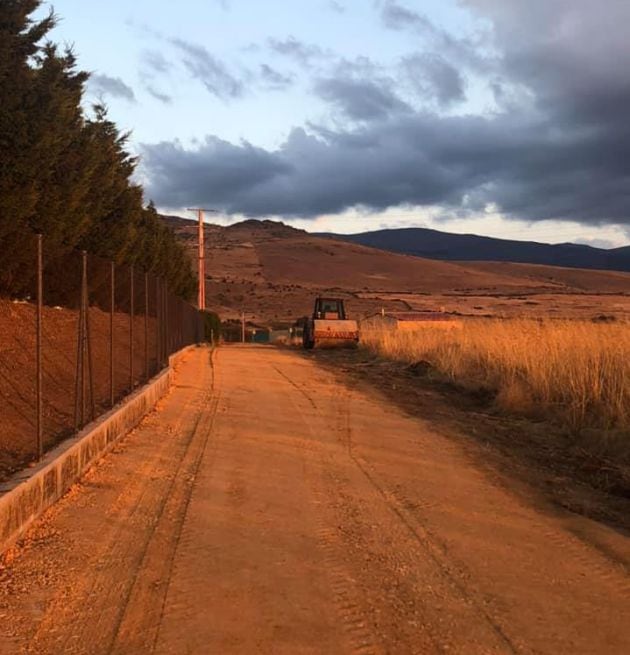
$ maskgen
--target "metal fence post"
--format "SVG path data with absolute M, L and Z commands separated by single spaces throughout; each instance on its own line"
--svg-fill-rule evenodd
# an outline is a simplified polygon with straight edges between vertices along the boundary
M 179 302 L 176 298 L 174 302 L 173 313 L 175 323 L 174 330 L 174 340 L 172 348 L 172 352 L 176 352 L 179 347 L 179 341 L 180 337 L 179 333 L 180 329 L 179 310 Z
M 90 359 L 87 311 L 88 313 L 87 301 L 88 297 L 87 288 L 87 255 L 86 251 L 82 251 L 82 265 L 80 291 L 80 302 L 78 330 L 77 357 L 75 385 L 75 409 L 74 426 L 76 431 L 85 424 L 86 412 L 87 381 L 86 374 L 86 354 Z M 87 364 L 90 377 L 90 386 L 92 386 L 91 374 L 91 364 L 88 360 Z
M 163 279 L 161 277 L 159 283 L 159 311 L 160 315 L 159 326 L 159 360 L 158 364 L 160 369 L 162 369 L 164 365 L 164 323 L 165 319 L 164 310 L 164 298 Z
M 80 320 L 82 321 L 81 330 L 81 365 L 82 369 L 81 374 L 81 426 L 85 425 L 86 420 L 86 373 L 85 352 L 86 324 L 85 315 L 87 310 L 85 293 L 86 271 L 86 252 L 82 250 L 82 270 L 81 293 L 81 309 Z
M 43 238 L 41 234 L 37 234 L 37 297 L 36 320 L 36 437 L 37 459 L 41 460 L 43 453 L 43 417 L 42 410 L 43 406 L 42 399 L 42 321 L 43 293 Z
M 81 254 L 81 313 L 80 317 L 81 325 L 81 406 L 81 427 L 85 426 L 85 418 L 86 414 L 85 407 L 86 388 L 85 363 L 85 313 L 86 309 L 85 302 L 85 250 Z
M 159 316 L 160 316 L 159 323 L 159 358 L 158 365 L 161 370 L 164 365 L 164 313 L 163 290 L 163 281 L 160 277 L 158 286 L 159 294 L 158 292 Z
M 82 352 L 82 330 L 83 326 L 82 315 L 82 292 L 81 290 L 80 299 L 80 303 L 78 323 L 77 350 L 77 355 L 75 371 L 75 396 L 74 419 L 74 427 L 75 433 L 79 429 L 81 422 L 80 415 L 81 409 L 81 379 L 83 367 L 82 362 L 83 353 Z
M 89 302 L 88 264 L 88 256 L 86 251 L 83 251 L 83 258 L 84 293 L 85 297 L 85 341 L 87 360 L 87 371 L 89 383 L 89 393 L 91 413 L 90 420 L 94 420 L 95 416 L 95 405 L 94 382 L 92 359 L 91 336 L 90 325 Z
M 161 327 L 160 297 L 160 287 L 159 278 L 155 277 L 155 332 L 156 344 L 155 342 L 156 366 L 156 374 L 161 368 L 160 358 L 161 356 L 160 349 Z
M 81 390 L 81 424 L 85 426 L 87 413 L 86 408 L 87 384 L 85 353 L 86 327 L 86 322 L 85 318 L 87 310 L 85 292 L 86 264 L 86 252 L 82 250 L 82 276 L 81 291 L 82 297 L 81 304 L 82 334 L 81 346 L 82 352 L 81 363 L 82 361 L 82 374 L 81 379 L 82 383 Z
M 134 368 L 133 364 L 134 354 L 134 332 L 133 328 L 134 320 L 134 267 L 132 263 L 130 267 L 130 312 L 129 314 L 130 318 L 129 329 L 130 333 L 129 340 L 129 365 L 130 369 L 129 386 L 131 392 L 134 388 Z
M 171 353 L 170 348 L 170 327 L 169 322 L 170 318 L 169 309 L 168 285 L 165 281 L 164 288 L 164 332 L 165 354 L 165 366 L 168 362 L 168 359 Z
M 144 278 L 144 298 L 145 302 L 144 311 L 144 347 L 145 369 L 145 379 L 147 382 L 150 376 L 149 367 L 149 349 L 148 340 L 149 328 L 148 330 L 149 322 L 149 284 L 148 273 L 145 271 Z
M 115 302 L 115 264 L 112 260 L 110 263 L 110 302 L 109 341 L 109 358 L 110 406 L 113 407 L 115 400 L 114 362 L 114 324 Z
M 183 323 L 182 318 L 182 305 L 180 300 L 177 300 L 175 307 L 175 319 L 177 322 L 177 340 L 173 349 L 174 352 L 177 352 L 182 346 L 183 337 L 182 332 Z

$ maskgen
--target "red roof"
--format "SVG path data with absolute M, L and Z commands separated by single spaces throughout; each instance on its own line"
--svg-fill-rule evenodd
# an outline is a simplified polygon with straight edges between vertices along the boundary
M 393 318 L 399 321 L 447 321 L 455 319 L 452 315 L 441 312 L 424 311 L 424 312 L 419 311 L 415 312 L 412 311 L 408 312 L 386 312 L 385 316 Z

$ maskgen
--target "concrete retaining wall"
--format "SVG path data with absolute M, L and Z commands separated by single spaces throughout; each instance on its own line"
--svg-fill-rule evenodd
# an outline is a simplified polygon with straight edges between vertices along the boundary
M 8 549 L 41 514 L 67 492 L 72 485 L 77 482 L 89 467 L 109 450 L 115 442 L 136 426 L 168 390 L 172 382 L 173 368 L 188 351 L 197 346 L 189 346 L 170 357 L 169 366 L 145 385 L 138 389 L 121 403 L 86 427 L 74 437 L 68 439 L 46 454 L 42 461 L 32 468 L 19 472 L 0 486 L 0 554 Z

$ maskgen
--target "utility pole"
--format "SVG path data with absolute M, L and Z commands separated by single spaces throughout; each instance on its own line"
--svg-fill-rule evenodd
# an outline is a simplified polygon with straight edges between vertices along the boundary
M 197 212 L 198 218 L 198 309 L 202 311 L 206 308 L 205 300 L 206 296 L 205 291 L 205 242 L 204 219 L 204 212 L 217 213 L 216 209 L 192 208 L 188 208 L 188 211 L 193 211 Z

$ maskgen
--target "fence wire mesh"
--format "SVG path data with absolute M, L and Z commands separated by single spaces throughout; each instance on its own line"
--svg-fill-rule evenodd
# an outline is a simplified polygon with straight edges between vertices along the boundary
M 186 346 L 204 340 L 201 313 L 196 308 L 169 292 L 165 282 L 150 273 L 131 266 L 116 265 L 105 259 L 79 252 L 71 252 L 53 259 L 46 258 L 46 242 L 42 239 L 41 292 L 41 336 L 38 340 L 38 239 L 34 237 L 25 245 L 32 268 L 23 271 L 24 282 L 10 292 L 8 283 L 0 286 L 0 478 L 37 457 L 102 414 L 165 367 L 171 354 Z

